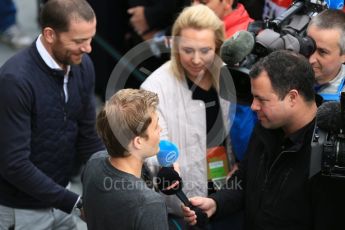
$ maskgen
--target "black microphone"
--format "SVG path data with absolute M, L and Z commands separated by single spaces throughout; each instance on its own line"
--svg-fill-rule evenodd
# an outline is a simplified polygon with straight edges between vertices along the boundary
M 311 151 L 309 171 L 309 178 L 311 178 L 322 170 L 322 161 L 324 150 L 324 145 L 327 141 L 328 134 L 335 135 L 333 134 L 338 134 L 342 126 L 341 113 L 341 107 L 339 102 L 335 101 L 328 101 L 321 104 L 318 108 L 316 116 L 316 122 L 317 128 L 315 128 L 311 144 L 312 151 Z
M 317 117 L 317 125 L 320 129 L 324 131 L 334 133 L 332 134 L 339 133 L 339 132 L 342 126 L 341 115 L 341 110 L 340 103 L 335 101 L 327 101 L 329 102 L 324 102 L 318 109 L 316 117 Z
M 232 37 L 225 41 L 221 47 L 220 55 L 224 63 L 231 67 L 242 61 L 245 57 L 251 53 L 254 47 L 255 41 L 254 37 L 250 32 L 243 30 L 236 32 Z
M 207 225 L 208 221 L 207 213 L 203 212 L 199 207 L 193 206 L 185 194 L 182 190 L 183 184 L 182 179 L 176 171 L 171 167 L 162 167 L 159 171 L 157 175 L 157 185 L 159 190 L 163 193 L 167 195 L 171 195 L 176 194 L 177 197 L 182 201 L 184 205 L 188 207 L 192 210 L 195 211 L 197 217 L 197 221 L 196 226 L 202 227 L 203 226 Z

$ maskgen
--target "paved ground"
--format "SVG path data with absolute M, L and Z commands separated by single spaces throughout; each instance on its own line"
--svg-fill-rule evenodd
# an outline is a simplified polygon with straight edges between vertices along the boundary
M 34 39 L 39 33 L 39 28 L 37 22 L 37 0 L 14 0 L 17 6 L 18 11 L 17 16 L 17 20 L 19 25 L 24 32 Z M 11 48 L 4 44 L 0 43 L 0 66 L 10 57 L 18 51 Z
M 17 6 L 18 11 L 17 20 L 19 25 L 24 32 L 30 36 L 34 40 L 39 33 L 39 29 L 37 21 L 37 0 L 14 0 Z M 4 64 L 6 60 L 15 54 L 19 50 L 15 50 L 8 46 L 4 44 L 0 43 L 0 67 Z M 80 184 L 74 182 L 71 186 L 71 190 L 73 190 L 80 194 L 81 190 Z M 78 230 L 86 230 L 87 228 L 84 222 L 80 221 L 78 224 Z

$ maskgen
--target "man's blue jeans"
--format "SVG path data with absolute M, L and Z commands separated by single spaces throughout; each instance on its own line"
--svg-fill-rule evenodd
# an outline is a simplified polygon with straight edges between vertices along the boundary
M 16 8 L 14 3 L 13 0 L 0 0 L 0 33 L 4 31 L 16 23 Z

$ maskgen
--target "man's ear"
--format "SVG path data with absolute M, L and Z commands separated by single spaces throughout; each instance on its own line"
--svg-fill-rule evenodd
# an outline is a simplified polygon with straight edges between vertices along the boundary
M 134 148 L 137 149 L 141 149 L 142 147 L 142 137 L 138 136 L 137 136 L 133 139 L 132 143 Z
M 51 44 L 55 41 L 56 37 L 56 33 L 55 32 L 52 28 L 48 27 L 45 27 L 43 30 L 42 35 L 47 42 Z
M 299 94 L 298 90 L 294 89 L 293 89 L 291 90 L 290 90 L 287 96 L 288 96 L 289 104 L 290 102 L 291 107 L 295 105 L 297 102 L 299 95 Z

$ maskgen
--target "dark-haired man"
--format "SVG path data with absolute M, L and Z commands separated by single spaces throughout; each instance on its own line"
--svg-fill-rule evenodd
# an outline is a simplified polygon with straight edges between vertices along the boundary
M 30 47 L 20 52 L 6 62 L 0 69 L 0 206 L 0 229 L 70 229 L 76 229 L 75 217 L 68 214 L 82 207 L 80 195 L 66 189 L 76 163 L 81 160 L 86 161 L 92 154 L 104 148 L 95 130 L 95 109 L 93 97 L 94 79 L 94 72 L 92 63 L 89 57 L 83 54 L 91 52 L 90 43 L 96 31 L 96 19 L 93 10 L 85 0 L 49 0 L 42 9 L 41 20 L 42 27 L 41 34 Z
M 259 122 L 255 129 L 249 145 L 245 160 L 240 163 L 239 170 L 229 179 L 226 187 L 207 198 L 196 197 L 191 199 L 192 203 L 206 211 L 209 217 L 222 218 L 245 207 L 245 229 L 273 229 L 277 230 L 290 229 L 298 230 L 323 229 L 343 229 L 342 223 L 345 216 L 343 209 L 345 203 L 344 196 L 344 183 L 324 177 L 318 174 L 309 180 L 309 166 L 311 151 L 311 142 L 317 109 L 314 96 L 314 73 L 312 67 L 304 57 L 291 51 L 281 50 L 272 53 L 258 61 L 250 72 L 251 90 L 254 97 L 251 107 L 257 114 Z M 185 206 L 184 214 L 188 223 L 195 224 L 197 220 L 194 212 Z

